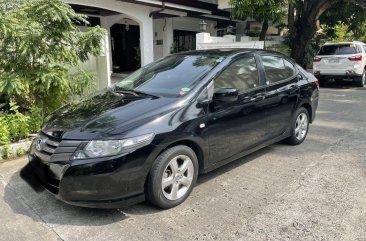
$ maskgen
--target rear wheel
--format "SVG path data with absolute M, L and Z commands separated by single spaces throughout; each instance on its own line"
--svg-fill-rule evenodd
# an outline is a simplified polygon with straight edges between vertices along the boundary
M 287 140 L 288 143 L 292 145 L 298 145 L 302 143 L 305 139 L 307 135 L 309 127 L 309 115 L 308 111 L 304 107 L 300 107 L 296 112 L 292 121 L 291 125 L 291 135 Z
M 170 208 L 178 205 L 185 201 L 191 192 L 196 182 L 198 174 L 198 161 L 195 152 L 189 147 L 183 145 L 179 145 L 168 149 L 158 156 L 153 165 L 148 178 L 146 189 L 146 197 L 148 201 L 161 208 Z
M 359 87 L 364 87 L 366 83 L 366 70 L 364 70 L 363 75 L 358 78 L 357 85 Z

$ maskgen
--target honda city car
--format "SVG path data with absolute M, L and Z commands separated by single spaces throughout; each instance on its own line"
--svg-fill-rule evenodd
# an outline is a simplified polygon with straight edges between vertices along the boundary
M 274 143 L 285 140 L 292 145 L 297 145 L 303 142 L 315 117 L 318 104 L 319 91 L 318 80 L 286 56 L 276 52 L 251 49 L 217 49 L 215 50 L 193 51 L 174 54 L 147 65 L 139 69 L 109 88 L 79 102 L 65 105 L 47 117 L 40 131 L 31 146 L 28 164 L 21 170 L 21 176 L 34 188 L 42 187 L 64 202 L 74 205 L 97 208 L 119 208 L 146 200 L 161 208 L 171 208 L 184 202 L 194 188 L 198 175 L 212 170 Z

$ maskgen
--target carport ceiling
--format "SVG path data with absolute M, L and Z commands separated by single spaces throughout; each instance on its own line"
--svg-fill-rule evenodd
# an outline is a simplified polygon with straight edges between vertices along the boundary
M 88 14 L 102 16 L 108 16 L 121 14 L 121 13 L 109 10 L 94 7 L 78 5 L 74 4 L 70 4 L 70 5 L 76 12 L 84 14 Z

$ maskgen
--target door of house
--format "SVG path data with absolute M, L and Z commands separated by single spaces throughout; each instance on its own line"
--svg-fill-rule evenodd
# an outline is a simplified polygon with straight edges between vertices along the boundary
M 140 35 L 139 26 L 134 25 L 116 24 L 111 27 L 111 36 L 112 54 L 113 72 L 117 73 L 124 72 L 128 72 L 133 71 L 139 68 L 140 64 L 140 50 L 139 46 L 140 40 Z

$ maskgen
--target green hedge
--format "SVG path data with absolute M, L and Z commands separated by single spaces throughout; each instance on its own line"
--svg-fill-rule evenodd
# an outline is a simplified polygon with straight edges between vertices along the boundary
M 19 112 L 18 106 L 13 100 L 10 104 L 10 110 L 7 112 L 0 112 L 0 145 L 6 145 L 12 142 L 15 142 L 27 138 L 30 133 L 36 133 L 40 128 L 42 121 L 41 109 L 35 106 L 30 109 L 26 114 Z

